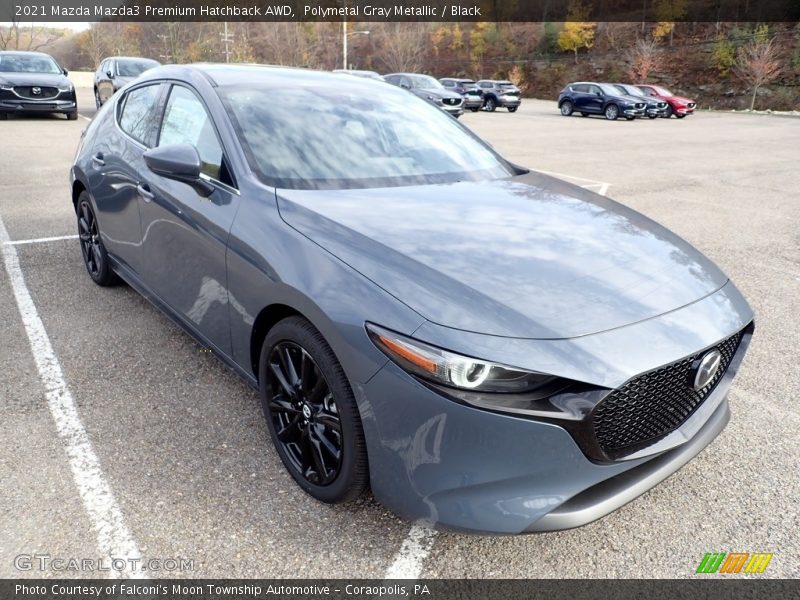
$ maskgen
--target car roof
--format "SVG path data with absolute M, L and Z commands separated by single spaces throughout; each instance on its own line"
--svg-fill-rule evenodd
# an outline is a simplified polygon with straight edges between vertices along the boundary
M 215 86 L 226 86 L 246 83 L 251 84 L 304 85 L 316 83 L 329 83 L 340 88 L 344 85 L 353 86 L 380 84 L 380 81 L 362 77 L 343 78 L 337 73 L 300 68 L 271 65 L 211 63 L 201 63 L 184 65 L 165 65 L 151 69 L 139 77 L 137 81 L 145 81 L 168 78 L 183 78 L 191 81 L 199 75 Z
M 155 59 L 146 57 L 128 56 L 110 56 L 101 60 L 107 60 L 111 59 L 116 60 L 146 60 L 155 62 L 159 62 Z
M 47 57 L 52 58 L 52 56 L 48 54 L 43 52 L 33 51 L 9 50 L 0 51 L 0 55 L 29 55 Z

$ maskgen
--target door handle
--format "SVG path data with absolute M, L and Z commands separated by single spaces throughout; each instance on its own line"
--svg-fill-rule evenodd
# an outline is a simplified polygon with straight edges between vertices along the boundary
M 100 166 L 104 166 L 105 164 L 102 153 L 98 153 L 92 157 L 92 161 L 97 165 Z
M 136 187 L 139 194 L 146 202 L 150 202 L 154 199 L 154 195 L 151 191 L 148 184 L 140 184 Z

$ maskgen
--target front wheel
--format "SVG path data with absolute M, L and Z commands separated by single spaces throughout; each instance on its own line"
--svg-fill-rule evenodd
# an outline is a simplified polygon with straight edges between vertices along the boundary
M 625 117 L 627 121 L 632 121 L 636 118 L 633 116 L 627 116 Z
M 604 114 L 606 119 L 611 120 L 616 120 L 619 116 L 619 108 L 614 104 L 609 104 L 605 109 Z
M 114 285 L 120 281 L 111 268 L 109 259 L 101 238 L 95 213 L 92 207 L 89 194 L 85 191 L 80 194 L 77 205 L 77 213 L 78 231 L 81 250 L 85 266 L 90 277 L 97 285 L 105 287 Z
M 517 111 L 518 107 L 508 107 L 508 111 L 509 113 L 513 113 Z
M 493 112 L 497 109 L 497 105 L 496 101 L 492 98 L 488 98 L 485 102 L 485 103 L 484 107 L 487 112 Z
M 99 111 L 102 105 L 102 102 L 100 98 L 99 93 L 97 89 L 95 89 L 94 92 L 96 107 Z
M 572 115 L 574 108 L 572 102 L 566 99 L 560 106 L 560 111 L 562 116 L 568 116 Z
M 73 111 L 73 112 L 66 113 L 67 119 L 72 121 L 73 120 L 77 120 L 78 116 L 78 112 L 77 111 Z
M 302 489 L 318 500 L 328 503 L 340 503 L 356 500 L 367 487 L 369 475 L 365 441 L 357 406 L 351 388 L 339 362 L 323 337 L 305 318 L 294 316 L 282 320 L 271 329 L 262 344 L 259 368 L 259 386 L 264 415 L 278 454 L 287 470 Z
M 480 107 L 473 107 L 469 109 L 473 112 L 478 112 L 480 109 Z
M 687 115 L 683 114 L 680 114 L 676 113 L 675 115 L 677 119 L 682 119 Z
M 674 110 L 672 109 L 671 105 L 667 105 L 667 107 L 664 114 L 665 118 L 669 118 L 674 114 Z
M 647 116 L 649 117 L 647 118 L 651 119 L 651 120 L 656 118 L 658 116 L 654 114 L 651 114 Z

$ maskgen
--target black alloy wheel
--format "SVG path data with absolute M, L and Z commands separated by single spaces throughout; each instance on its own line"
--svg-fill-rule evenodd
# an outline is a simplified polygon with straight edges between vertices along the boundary
M 91 204 L 89 194 L 85 191 L 80 194 L 76 208 L 79 240 L 84 263 L 91 279 L 97 284 L 104 287 L 118 283 L 118 278 L 111 268 L 109 259 L 101 238 L 99 228 L 95 214 Z
M 263 344 L 259 372 L 261 398 L 270 433 L 281 460 L 300 487 L 319 500 L 330 503 L 346 502 L 357 498 L 367 486 L 368 470 L 363 432 L 354 397 L 341 367 L 321 334 L 303 317 L 290 317 L 278 323 L 268 334 Z

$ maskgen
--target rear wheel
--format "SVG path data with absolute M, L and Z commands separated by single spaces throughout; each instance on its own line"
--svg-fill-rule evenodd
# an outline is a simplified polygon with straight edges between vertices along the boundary
M 512 113 L 516 112 L 518 107 L 508 107 L 508 112 Z
M 109 259 L 101 238 L 98 225 L 94 211 L 92 207 L 89 194 L 85 191 L 80 194 L 77 206 L 77 219 L 80 245 L 85 266 L 90 277 L 96 284 L 104 287 L 116 284 L 120 281 L 111 268 Z
M 485 110 L 489 112 L 493 112 L 496 110 L 497 106 L 496 100 L 493 98 L 487 98 L 484 106 Z
M 589 117 L 589 113 L 583 112 L 580 113 L 582 117 Z
M 571 116 L 574 110 L 574 107 L 571 101 L 565 100 L 560 106 L 560 111 L 562 116 Z
M 262 405 L 273 442 L 284 465 L 300 487 L 316 499 L 328 503 L 339 503 L 355 500 L 368 485 L 368 465 L 363 431 L 356 403 L 348 381 L 336 357 L 321 334 L 304 318 L 296 316 L 282 320 L 271 329 L 262 345 L 259 369 L 259 380 Z
M 604 111 L 605 118 L 609 120 L 616 120 L 619 116 L 619 108 L 614 104 L 609 104 Z

